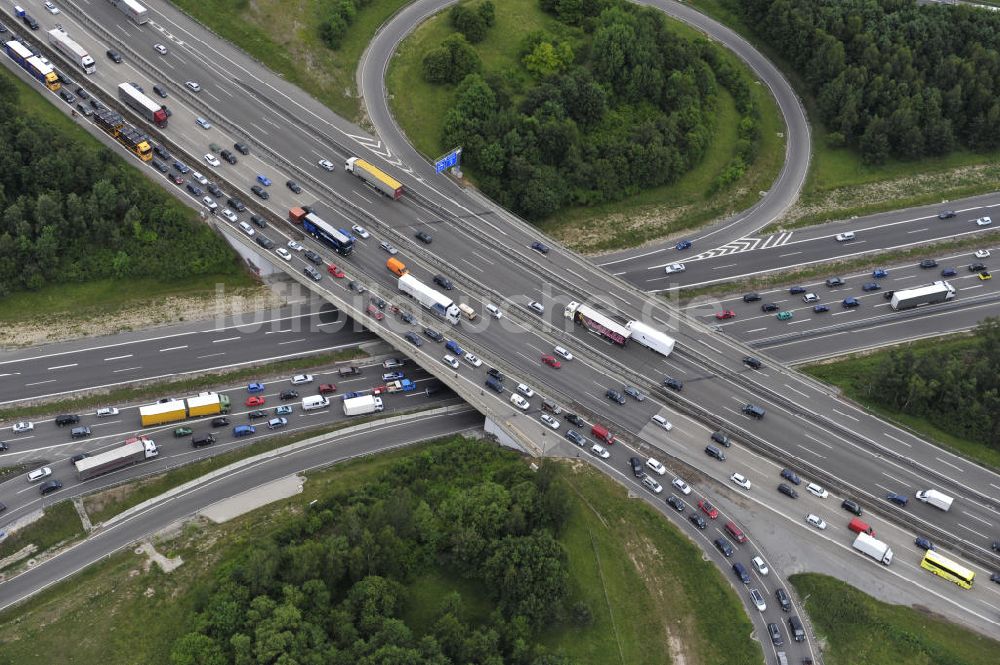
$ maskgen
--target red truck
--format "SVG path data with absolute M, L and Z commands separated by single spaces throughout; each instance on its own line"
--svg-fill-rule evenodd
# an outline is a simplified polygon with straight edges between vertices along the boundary
M 615 437 L 605 426 L 595 423 L 592 427 L 591 433 L 607 445 L 612 445 L 615 441 Z
M 308 213 L 308 211 L 300 207 L 292 207 L 289 211 L 288 217 L 290 222 L 297 224 L 301 224 L 303 219 Z
M 865 522 L 855 517 L 851 519 L 848 525 L 849 529 L 857 533 L 864 533 L 872 537 L 875 537 L 875 530 Z

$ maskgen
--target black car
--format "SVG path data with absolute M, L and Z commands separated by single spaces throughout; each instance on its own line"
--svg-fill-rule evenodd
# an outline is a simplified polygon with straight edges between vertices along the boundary
M 451 290 L 454 288 L 453 284 L 450 279 L 440 274 L 434 275 L 433 281 L 440 286 L 446 290 Z
M 367 292 L 367 288 L 359 282 L 352 280 L 348 284 L 350 290 L 355 291 L 360 294 Z
M 433 329 L 429 328 L 424 328 L 423 333 L 424 335 L 434 341 L 439 343 L 444 341 L 444 336 L 439 332 Z
M 232 165 L 235 165 L 239 160 L 228 150 L 222 150 L 220 154 L 221 158 Z
M 279 398 L 283 400 L 297 399 L 299 396 L 298 392 L 294 390 L 285 390 L 280 393 Z
M 413 325 L 416 321 L 414 316 L 410 312 L 402 311 L 399 315 L 400 320 L 408 324 Z
M 415 333 L 411 331 L 412 332 L 407 332 L 404 336 L 409 342 L 418 347 L 422 345 L 422 341 Z
M 9 448 L 6 442 L 0 441 L 0 451 L 7 451 Z
M 796 485 L 801 484 L 801 480 L 799 476 L 789 469 L 786 468 L 781 471 L 781 477 Z
M 798 497 L 797 491 L 793 488 L 785 483 L 778 484 L 778 491 L 788 496 L 793 499 Z
M 663 381 L 663 385 L 673 390 L 680 391 L 682 390 L 683 386 L 682 382 L 674 378 L 670 377 L 665 377 Z
M 932 259 L 925 259 L 920 262 L 919 267 L 925 269 L 937 267 L 938 263 Z
M 378 296 L 373 295 L 370 299 L 370 304 L 375 305 L 378 309 L 383 310 L 386 308 L 387 304 L 383 299 Z
M 787 612 L 791 610 L 791 604 L 790 599 L 788 595 L 783 588 L 778 588 L 775 592 L 775 596 L 778 601 L 780 606 L 783 611 Z
M 698 528 L 702 530 L 706 529 L 707 523 L 705 519 L 701 515 L 696 512 L 694 512 L 689 516 L 689 520 Z
M 93 110 L 81 102 L 76 105 L 78 112 L 86 117 L 93 115 Z
M 322 264 L 323 260 L 321 256 L 315 252 L 311 250 L 305 250 L 303 255 L 307 260 L 316 265 Z
M 425 394 L 428 396 L 434 395 L 444 389 L 445 385 L 438 381 L 435 381 L 428 384 L 425 389 Z
M 266 219 L 258 215 L 251 215 L 250 220 L 254 225 L 260 228 L 266 228 L 268 225 Z
M 743 302 L 748 303 L 761 300 L 761 296 L 757 293 L 748 293 L 743 295 Z
M 201 197 L 203 194 L 203 190 L 198 186 L 193 183 L 189 183 L 185 186 L 191 194 L 196 197 Z
M 608 389 L 606 392 L 606 397 L 612 401 L 616 402 L 621 405 L 625 405 L 625 397 L 619 392 L 613 389 Z
M 417 239 L 426 244 L 431 244 L 433 239 L 431 235 L 424 231 L 420 230 L 414 235 Z
M 863 284 L 862 289 L 865 293 L 866 292 L 881 290 L 881 285 L 876 282 L 871 282 Z
M 987 269 L 984 263 L 978 262 L 969 265 L 967 269 L 971 272 L 975 272 L 982 271 Z
M 91 98 L 90 103 L 91 107 L 96 111 L 100 111 L 106 108 L 97 98 Z
M 42 484 L 39 489 L 41 495 L 45 495 L 58 490 L 62 488 L 63 486 L 62 482 L 58 480 L 51 480 Z
M 767 626 L 770 638 L 774 646 L 778 647 L 783 646 L 783 639 L 780 630 L 779 626 L 775 623 L 768 623 Z
M 216 417 L 211 422 L 211 427 L 225 427 L 230 424 L 230 420 L 225 417 Z
M 298 183 L 293 180 L 288 180 L 285 185 L 294 193 L 298 194 L 302 192 L 302 188 Z
M 117 64 L 121 64 L 123 60 L 121 54 L 116 51 L 117 50 L 109 49 L 106 52 L 107 57 Z
M 939 219 L 948 219 L 952 218 L 956 216 L 956 212 L 951 210 L 947 210 L 939 213 L 938 216 Z
M 634 476 L 640 479 L 645 477 L 645 473 L 643 469 L 643 463 L 641 459 L 637 457 L 631 457 L 629 461 Z
M 990 579 L 991 581 L 996 583 L 1000 583 L 1000 572 L 993 572 L 991 575 Z
M 207 191 L 215 197 L 221 197 L 223 194 L 222 190 L 214 183 L 210 183 L 206 187 Z
M 253 185 L 251 188 L 252 193 L 253 193 L 257 196 L 263 200 L 269 199 L 269 193 L 262 186 L 258 185 Z
M 248 419 L 254 419 L 263 418 L 267 417 L 267 413 L 264 410 L 259 409 L 251 411 L 247 414 Z
M 716 431 L 711 435 L 711 439 L 717 443 L 726 447 L 730 447 L 732 442 L 729 436 L 720 431 Z
M 162 98 L 167 98 L 168 94 L 165 88 L 158 84 L 154 84 L 152 88 L 155 93 Z
M 826 280 L 826 286 L 831 287 L 841 286 L 845 285 L 845 281 L 839 277 L 834 277 Z
M 724 538 L 721 537 L 714 540 L 713 542 L 719 551 L 727 558 L 732 556 L 734 552 L 731 544 Z
M 228 204 L 231 208 L 237 212 L 242 212 L 246 210 L 246 206 L 244 202 L 240 199 L 235 197 L 228 198 Z
M 68 103 L 72 104 L 76 102 L 76 98 L 68 89 L 62 88 L 59 93 L 61 98 Z
M 81 453 L 73 456 L 69 459 L 71 465 L 75 465 L 75 463 L 89 457 L 89 453 Z
M 5 33 L 9 30 L 8 29 L 1 21 L 0 23 L 0 34 Z
M 766 303 L 761 305 L 761 310 L 764 312 L 769 312 L 778 311 L 781 307 L 776 303 Z
M 625 386 L 622 391 L 625 394 L 640 402 L 645 400 L 647 397 L 636 388 L 632 386 Z
M 894 290 L 891 290 L 883 292 L 883 298 L 887 300 L 891 300 L 894 294 Z
M 486 371 L 488 375 L 500 381 L 504 381 L 504 376 L 498 369 L 494 368 L 490 368 Z
M 845 499 L 841 505 L 842 508 L 858 516 L 862 516 L 862 509 L 859 504 L 855 501 L 851 499 Z
M 531 243 L 531 248 L 543 254 L 548 254 L 550 250 L 548 246 L 538 241 L 536 241 Z
M 802 286 L 794 286 L 789 288 L 789 294 L 795 295 L 800 294 L 806 293 L 807 291 L 806 287 Z
M 62 414 L 64 415 L 59 415 L 53 420 L 57 426 L 64 426 L 72 424 L 80 423 L 80 416 L 75 414 Z
M 256 237 L 256 241 L 259 245 L 265 249 L 271 249 L 274 247 L 274 243 L 271 239 L 259 233 Z
M 683 512 L 686 507 L 683 501 L 678 497 L 672 494 L 666 498 L 666 503 L 672 507 L 678 512 Z
M 565 437 L 572 442 L 577 445 L 582 447 L 582 446 L 586 445 L 586 439 L 575 430 L 567 430 L 565 433 Z
M 162 159 L 168 161 L 172 159 L 171 155 L 163 146 L 159 145 L 155 145 L 153 149 L 154 154 L 155 154 Z
M 744 364 L 753 369 L 761 369 L 762 365 L 762 361 L 755 357 L 749 356 L 743 357 L 743 364 Z
M 583 427 L 585 423 L 577 414 L 572 413 L 568 413 L 564 415 L 564 419 L 574 425 L 578 427 Z
M 85 89 L 81 87 L 77 87 L 75 91 L 78 97 L 83 100 L 89 99 L 89 93 Z
M 242 143 L 235 143 L 234 148 L 239 152 L 244 155 L 249 155 L 249 147 Z

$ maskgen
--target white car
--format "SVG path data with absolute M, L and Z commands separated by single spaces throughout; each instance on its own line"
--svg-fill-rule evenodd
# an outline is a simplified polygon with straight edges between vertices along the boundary
M 545 310 L 544 306 L 542 303 L 535 301 L 528 301 L 527 307 L 539 314 L 543 314 Z
M 845 232 L 836 235 L 835 237 L 838 242 L 843 242 L 855 239 L 855 232 Z
M 521 394 L 530 399 L 536 394 L 528 385 L 521 383 L 516 386 L 517 392 Z
M 43 468 L 36 469 L 32 471 L 27 474 L 27 478 L 28 482 L 36 482 L 42 479 L 51 475 L 52 471 L 50 467 L 41 467 Z
M 687 495 L 691 493 L 691 489 L 689 485 L 682 479 L 678 477 L 678 478 L 673 479 L 672 484 L 675 488 L 679 490 L 682 494 Z
M 219 167 L 221 164 L 219 160 L 213 155 L 209 153 L 204 155 L 204 160 L 210 165 L 214 167 Z
M 730 480 L 739 486 L 750 491 L 751 485 L 750 481 L 746 477 L 739 473 L 733 473 L 730 478 Z
M 291 261 L 292 257 L 291 253 L 287 249 L 279 247 L 274 252 L 285 261 Z
M 486 310 L 489 311 L 492 317 L 498 320 L 502 318 L 502 312 L 498 306 L 491 303 L 487 303 L 486 306 Z
M 290 240 L 287 244 L 288 248 L 295 251 L 303 251 L 304 247 L 298 242 L 294 240 Z
M 96 410 L 96 417 L 108 417 L 115 416 L 119 415 L 119 409 L 114 407 L 106 407 Z
M 318 163 L 319 166 L 324 169 L 331 172 L 335 170 L 335 167 L 333 163 L 326 159 L 321 159 Z
M 665 273 L 668 274 L 683 272 L 686 270 L 686 266 L 682 263 L 673 263 L 665 267 Z
M 649 475 L 643 477 L 642 484 L 655 493 L 658 494 L 662 492 L 662 486 L 654 479 Z
M 191 173 L 191 178 L 197 182 L 202 185 L 207 185 L 208 181 L 206 177 L 202 174 L 196 171 Z
M 673 427 L 672 423 L 664 417 L 658 414 L 652 416 L 651 420 L 666 431 L 670 431 Z
M 459 363 L 457 359 L 453 356 L 447 353 L 442 359 L 442 361 L 453 369 L 459 369 Z
M 310 383 L 314 381 L 314 376 L 310 374 L 300 374 L 292 377 L 291 382 L 292 385 L 299 385 L 306 384 Z
M 553 350 L 555 354 L 561 357 L 565 360 L 569 361 L 574 359 L 573 354 L 563 347 L 559 346 L 555 346 Z
M 231 209 L 225 208 L 220 213 L 223 217 L 229 221 L 234 223 L 238 221 L 238 216 Z
M 32 431 L 34 428 L 33 422 L 27 421 L 16 422 L 12 427 L 12 432 L 17 433 L 24 433 Z
M 201 88 L 200 84 L 194 81 L 186 81 L 184 85 L 194 92 L 200 92 Z
M 366 229 L 359 225 L 352 225 L 352 231 L 359 237 L 364 239 L 368 239 L 370 237 L 370 233 Z
M 806 521 L 810 524 L 821 530 L 825 530 L 827 526 L 826 522 L 821 518 L 814 514 L 808 514 L 806 517 Z
M 202 202 L 208 209 L 214 213 L 218 209 L 218 205 L 212 197 L 208 196 L 203 196 Z
M 812 292 L 809 292 L 802 296 L 803 303 L 812 303 L 818 301 L 819 299 L 818 295 Z
M 479 367 L 483 364 L 482 360 L 475 355 L 468 351 L 464 356 L 464 360 L 470 364 L 474 367 Z
M 153 47 L 155 51 L 162 55 L 166 55 L 168 52 L 167 48 L 163 45 L 159 43 L 154 43 Z
M 206 130 L 211 129 L 212 125 L 208 120 L 204 118 L 199 116 L 200 117 L 196 117 L 196 124 L 200 127 Z
M 382 241 L 379 247 L 391 255 L 395 255 L 398 250 L 392 245 L 387 241 Z
M 56 15 L 60 13 L 60 11 L 51 1 L 47 1 L 43 3 L 45 8 L 51 15 Z
M 523 410 L 527 410 L 530 406 L 529 402 L 523 397 L 515 393 L 511 394 L 510 402 L 519 408 Z
M 645 465 L 659 475 L 665 475 L 666 469 L 664 465 L 654 458 L 649 458 Z
M 602 459 L 607 459 L 610 457 L 610 453 L 600 445 L 596 444 L 591 447 L 590 452 L 596 456 Z
M 989 250 L 984 249 L 980 249 L 975 252 L 974 257 L 982 259 L 991 257 Z
M 561 424 L 553 417 L 547 414 L 542 414 L 540 417 L 541 422 L 554 430 L 558 430 Z
M 818 485 L 814 483 L 809 483 L 806 488 L 810 493 L 820 498 L 827 498 L 829 494 L 827 490 Z
M 761 557 L 759 556 L 754 556 L 751 560 L 752 563 L 757 572 L 762 576 L 768 575 L 769 569 Z
M 762 612 L 766 611 L 767 607 L 763 596 L 758 589 L 754 588 L 749 591 L 751 599 L 757 609 Z
M 991 217 L 987 216 L 976 219 L 976 226 L 988 226 L 992 224 Z

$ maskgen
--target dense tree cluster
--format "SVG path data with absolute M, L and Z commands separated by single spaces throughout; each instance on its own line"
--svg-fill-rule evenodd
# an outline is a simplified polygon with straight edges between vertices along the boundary
M 10 77 L 0 74 L 0 297 L 18 290 L 35 289 L 48 285 L 106 278 L 154 278 L 166 280 L 198 275 L 231 273 L 239 267 L 229 246 L 207 226 L 194 221 L 190 212 L 107 149 L 77 142 L 60 129 L 25 115 L 18 107 L 18 91 Z
M 537 634 L 557 620 L 590 621 L 586 606 L 563 607 L 568 576 L 565 554 L 555 537 L 567 518 L 569 508 L 564 490 L 558 488 L 549 465 L 534 473 L 512 454 L 469 441 L 459 440 L 435 446 L 396 464 L 380 478 L 346 494 L 325 499 L 283 525 L 274 536 L 260 538 L 235 560 L 223 566 L 211 590 L 206 590 L 192 630 L 172 646 L 173 665 L 210 665 L 262 663 L 333 665 L 441 665 L 475 663 L 487 665 L 570 665 L 566 657 L 548 652 L 534 643 Z M 430 570 L 445 570 L 471 580 L 496 602 L 488 622 L 472 622 L 465 616 L 461 597 L 454 592 L 431 607 L 412 607 L 406 584 Z M 407 611 L 419 613 L 426 629 L 416 630 L 404 620 Z
M 358 12 L 370 4 L 372 0 L 324 0 L 319 9 L 319 14 L 323 17 L 318 24 L 319 35 L 322 41 L 330 48 L 334 50 L 339 49 L 350 27 L 354 22 Z
M 818 116 L 831 132 L 831 143 L 859 147 L 865 162 L 878 164 L 890 157 L 911 158 L 945 154 L 959 147 L 987 151 L 1000 146 L 1000 14 L 964 6 L 928 6 L 909 0 L 729 0 L 739 7 L 748 23 L 799 72 L 817 102 Z
M 465 3 L 456 4 L 449 12 L 449 19 L 452 27 L 462 34 L 471 43 L 478 43 L 484 39 L 489 28 L 495 24 L 495 6 L 491 0 L 486 0 L 476 5 Z
M 874 374 L 869 398 L 881 405 L 900 412 L 924 418 L 939 428 L 967 439 L 1000 449 L 1000 319 L 986 319 L 977 329 L 971 345 L 949 353 L 936 349 L 932 352 L 916 354 L 909 348 L 892 350 Z
M 523 38 L 521 64 L 532 82 L 530 86 L 502 73 L 482 73 L 472 47 L 464 39 L 446 51 L 435 48 L 424 62 L 424 73 L 429 82 L 459 82 L 456 101 L 446 114 L 443 141 L 445 147 L 462 146 L 464 165 L 473 171 L 480 187 L 496 201 L 531 219 L 541 219 L 568 205 L 590 205 L 619 200 L 647 188 L 674 182 L 700 161 L 712 139 L 719 85 L 729 89 L 741 114 L 740 143 L 733 161 L 715 184 L 721 188 L 738 179 L 756 156 L 759 131 L 758 114 L 746 79 L 706 39 L 690 39 L 671 30 L 661 12 L 619 0 L 581 0 L 577 2 L 542 1 L 542 7 L 567 24 L 564 37 L 536 31 Z M 463 72 L 447 68 L 456 59 L 468 65 Z

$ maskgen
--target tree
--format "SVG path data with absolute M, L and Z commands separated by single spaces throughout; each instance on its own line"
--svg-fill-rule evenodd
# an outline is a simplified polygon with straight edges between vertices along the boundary
M 450 9 L 449 16 L 451 25 L 467 39 L 471 43 L 480 43 L 485 37 L 488 29 L 488 25 L 484 16 L 479 10 L 474 10 L 465 4 L 457 4 Z
M 500 542 L 484 566 L 485 577 L 499 600 L 500 608 L 507 617 L 522 615 L 531 623 L 541 622 L 559 606 L 566 594 L 568 576 L 565 553 L 560 545 L 547 532 L 541 531 L 525 537 L 507 537 Z

